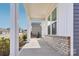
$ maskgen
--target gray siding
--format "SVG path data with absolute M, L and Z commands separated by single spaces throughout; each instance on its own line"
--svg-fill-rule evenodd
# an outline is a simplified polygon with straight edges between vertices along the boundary
M 41 36 L 41 28 L 40 23 L 32 23 L 32 34 L 37 36 L 38 35 L 38 31 Z
M 79 55 L 79 3 L 74 3 L 74 48 L 76 53 L 73 54 L 77 56 Z

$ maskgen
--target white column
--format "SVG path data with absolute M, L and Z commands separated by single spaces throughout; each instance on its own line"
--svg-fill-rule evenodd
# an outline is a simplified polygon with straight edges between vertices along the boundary
M 42 31 L 42 37 L 45 37 L 45 35 L 48 35 L 48 22 L 47 17 L 45 20 L 41 22 L 41 26 L 42 30 L 41 33 Z
M 48 35 L 48 19 L 46 17 L 45 22 L 45 35 Z
M 31 28 L 32 30 L 31 21 L 32 20 L 28 19 L 28 23 L 27 34 L 27 42 L 29 42 L 31 38 L 31 30 L 32 32 Z
M 18 55 L 19 49 L 19 41 L 18 37 L 19 33 L 18 35 L 19 32 L 17 31 L 19 31 L 18 26 L 18 12 L 17 14 L 18 9 L 17 6 L 18 8 L 17 4 L 14 3 L 10 4 L 11 9 L 10 7 L 11 13 L 11 21 L 10 34 L 10 54 L 11 56 L 15 56 Z

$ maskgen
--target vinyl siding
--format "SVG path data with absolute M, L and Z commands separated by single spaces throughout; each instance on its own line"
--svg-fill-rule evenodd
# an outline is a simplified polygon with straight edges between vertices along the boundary
M 79 56 L 79 3 L 74 3 L 74 48 L 76 53 L 74 53 L 74 55 Z

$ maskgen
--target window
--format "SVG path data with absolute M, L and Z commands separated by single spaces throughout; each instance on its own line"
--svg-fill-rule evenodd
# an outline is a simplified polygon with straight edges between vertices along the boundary
M 52 34 L 56 34 L 56 23 L 55 21 L 52 25 Z
M 55 8 L 52 13 L 52 23 L 53 21 L 52 28 L 52 34 L 56 35 L 54 34 L 56 34 L 56 31 L 57 27 L 56 29 L 57 24 L 56 20 L 57 18 L 57 14 L 56 16 L 57 10 L 57 8 Z
M 50 16 L 49 14 L 48 21 L 50 21 Z
M 57 17 L 57 8 L 56 8 L 52 11 L 51 16 L 50 14 L 48 18 L 48 22 L 50 22 L 50 23 L 48 27 L 48 34 L 50 34 L 50 32 L 52 32 L 52 35 L 53 33 L 55 36 L 56 32 L 57 27 L 56 29 L 57 23 L 56 21 Z M 50 31 L 50 27 L 52 24 L 52 31 L 51 31 Z
M 57 17 L 56 13 L 57 13 L 56 7 L 52 13 L 52 21 L 56 21 L 56 17 L 57 19 L 56 15 Z
M 48 34 L 50 34 L 50 24 L 48 27 Z

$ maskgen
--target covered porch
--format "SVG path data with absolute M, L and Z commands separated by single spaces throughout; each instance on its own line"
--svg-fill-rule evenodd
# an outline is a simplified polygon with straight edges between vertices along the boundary
M 50 4 L 52 3 L 45 4 L 47 3 L 43 4 L 34 4 L 29 3 L 24 4 L 24 6 L 26 11 L 26 15 L 27 13 L 29 24 L 28 22 L 27 37 L 27 42 L 23 48 L 19 51 L 19 46 L 18 48 L 19 44 L 18 46 L 19 41 L 15 39 L 18 39 L 18 15 L 17 10 L 18 12 L 18 6 L 17 4 L 13 4 L 11 5 L 12 9 L 12 23 L 10 43 L 10 55 L 14 55 L 17 56 L 15 55 L 26 56 L 62 56 L 73 55 L 73 25 L 72 27 L 73 23 L 73 14 L 72 16 L 73 12 L 73 4 L 56 4 L 54 3 Z M 31 38 L 32 27 L 32 23 L 40 23 L 41 29 L 41 38 Z M 56 15 L 53 15 L 57 17 L 56 18 L 54 17 L 56 19 L 52 19 L 53 17 L 54 16 L 50 14 L 54 11 L 55 7 L 56 9 Z M 53 24 L 56 23 L 56 26 L 53 28 L 55 28 L 55 32 L 54 35 L 52 30 L 53 30 L 52 24 Z M 71 22 L 71 25 L 68 24 L 70 24 L 69 21 Z M 48 29 L 48 25 L 49 27 L 51 29 Z M 69 8 L 68 9 L 68 10 L 65 9 Z M 54 20 L 56 21 L 53 21 Z

